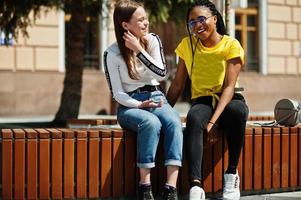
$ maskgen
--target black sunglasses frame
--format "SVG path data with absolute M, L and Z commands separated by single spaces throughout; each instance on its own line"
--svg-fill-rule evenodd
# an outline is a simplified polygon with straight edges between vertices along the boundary
M 202 24 L 206 23 L 207 19 L 211 18 L 212 17 L 216 15 L 212 15 L 208 17 L 204 16 L 198 16 L 196 20 L 191 20 L 187 22 L 188 27 L 191 29 L 195 27 L 198 22 L 202 23 Z

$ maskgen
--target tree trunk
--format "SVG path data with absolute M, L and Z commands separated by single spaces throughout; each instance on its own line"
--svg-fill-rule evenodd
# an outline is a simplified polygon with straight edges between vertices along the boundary
M 62 94 L 61 99 L 60 106 L 53 121 L 53 125 L 57 127 L 65 127 L 67 119 L 74 118 L 78 117 L 81 99 L 82 82 L 84 59 L 84 42 L 86 30 L 85 26 L 86 24 L 86 19 L 85 10 L 83 7 L 83 1 L 79 0 L 73 0 L 70 4 L 71 18 L 69 24 L 69 28 L 66 32 L 67 45 L 66 60 L 66 69 L 64 81 L 64 85 Z

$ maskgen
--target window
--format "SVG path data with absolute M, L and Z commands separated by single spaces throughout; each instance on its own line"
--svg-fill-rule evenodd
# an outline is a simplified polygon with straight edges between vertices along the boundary
M 99 50 L 100 52 L 99 43 L 99 17 L 97 14 L 89 13 L 86 17 L 86 23 L 85 21 L 86 31 L 83 51 L 84 61 L 84 69 L 95 69 L 99 70 Z M 65 12 L 65 22 L 66 36 L 65 34 L 66 40 L 65 40 L 67 43 L 68 39 L 67 40 L 69 28 L 70 27 L 69 22 L 71 17 L 69 8 L 69 4 L 66 4 Z M 68 49 L 66 49 L 66 54 L 68 54 Z
M 241 42 L 243 49 L 244 47 L 246 58 L 246 64 L 244 69 L 242 70 L 247 71 L 259 71 L 258 66 L 258 19 L 257 15 L 258 13 L 257 8 L 252 8 L 240 9 L 240 8 L 235 10 L 235 37 Z
M 87 30 L 85 38 L 84 57 L 84 68 L 87 69 L 99 69 L 99 20 L 98 16 L 95 16 L 91 17 L 87 17 L 87 25 L 86 23 Z
M 258 5 L 258 0 L 248 0 L 248 7 L 257 7 Z

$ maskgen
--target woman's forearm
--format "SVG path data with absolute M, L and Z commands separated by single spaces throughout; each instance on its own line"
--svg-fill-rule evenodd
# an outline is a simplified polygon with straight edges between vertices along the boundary
M 169 103 L 172 107 L 176 104 L 178 98 L 182 92 L 184 88 L 185 87 L 180 87 L 178 86 L 173 82 L 170 87 L 167 93 L 167 96 L 166 96 Z
M 217 105 L 214 113 L 210 121 L 214 123 L 215 123 L 220 116 L 221 114 L 224 110 L 227 105 L 231 100 L 233 96 L 234 92 L 234 87 L 229 86 L 229 87 L 224 88 L 224 89 L 220 98 Z

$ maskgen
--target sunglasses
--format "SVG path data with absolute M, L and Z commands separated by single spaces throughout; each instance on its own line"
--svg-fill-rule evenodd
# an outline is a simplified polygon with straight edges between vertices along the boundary
M 187 22 L 189 23 L 187 23 L 190 29 L 194 28 L 199 21 L 201 24 L 204 24 L 206 21 L 208 19 L 214 16 L 215 15 L 213 15 L 208 17 L 202 16 L 198 16 L 196 20 L 191 20 Z

